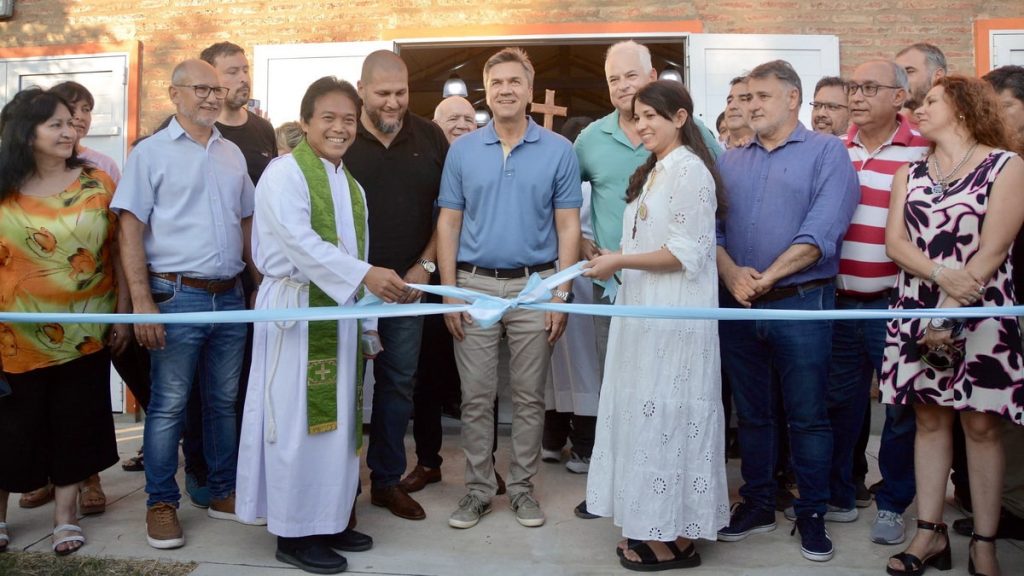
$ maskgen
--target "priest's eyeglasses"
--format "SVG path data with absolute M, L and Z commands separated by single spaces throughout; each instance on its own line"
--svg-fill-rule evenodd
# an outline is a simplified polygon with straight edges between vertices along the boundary
M 812 101 L 810 104 L 811 107 L 814 111 L 818 111 L 824 108 L 830 112 L 837 112 L 840 110 L 847 109 L 848 106 L 832 103 L 828 103 Z
M 197 98 L 202 99 L 206 99 L 212 92 L 216 99 L 223 99 L 228 95 L 229 89 L 225 87 L 216 87 L 199 84 L 197 85 L 174 85 L 175 87 L 182 88 L 191 88 L 194 92 Z
M 897 89 L 901 89 L 901 86 L 894 86 L 877 84 L 871 83 L 859 84 L 852 82 L 845 83 L 845 89 L 848 96 L 853 96 L 859 89 L 865 97 L 871 97 L 875 96 L 880 88 Z

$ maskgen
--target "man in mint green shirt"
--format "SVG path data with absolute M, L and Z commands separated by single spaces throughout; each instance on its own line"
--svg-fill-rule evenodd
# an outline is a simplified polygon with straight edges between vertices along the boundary
M 617 43 L 610 47 L 606 55 L 605 72 L 611 102 L 615 108 L 613 112 L 591 124 L 580 133 L 574 145 L 579 164 L 581 180 L 591 184 L 591 217 L 594 241 L 582 237 L 580 241 L 580 258 L 591 259 L 603 251 L 618 251 L 620 247 L 626 190 L 629 179 L 639 166 L 645 162 L 650 154 L 642 144 L 633 119 L 632 104 L 635 93 L 658 78 L 648 48 L 631 40 Z M 602 380 L 610 323 L 610 317 L 594 316 L 599 373 Z M 705 144 L 716 158 L 721 150 L 714 135 L 698 120 L 694 119 L 702 134 Z M 594 303 L 611 303 L 604 295 L 604 287 L 594 284 Z M 588 465 L 592 446 L 576 446 L 574 442 L 573 452 L 581 452 Z M 573 426 L 594 426 L 597 418 L 574 418 Z M 585 500 L 575 508 L 575 514 L 582 518 L 594 518 L 587 512 Z M 576 437 L 594 439 L 593 429 L 576 435 Z

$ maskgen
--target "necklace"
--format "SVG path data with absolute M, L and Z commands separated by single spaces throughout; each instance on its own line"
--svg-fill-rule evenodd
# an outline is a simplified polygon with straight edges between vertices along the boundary
M 660 164 L 655 166 L 639 198 L 639 205 L 637 211 L 634 216 L 634 220 L 632 230 L 632 238 L 636 239 L 638 220 L 646 221 L 649 215 L 649 211 L 647 206 L 645 200 L 653 185 L 660 170 Z
M 962 168 L 973 154 L 979 143 L 975 142 L 950 172 L 943 176 L 936 156 L 933 152 L 930 159 L 931 166 L 936 178 L 937 183 L 931 187 L 930 193 L 935 194 L 942 195 L 946 193 L 950 179 Z

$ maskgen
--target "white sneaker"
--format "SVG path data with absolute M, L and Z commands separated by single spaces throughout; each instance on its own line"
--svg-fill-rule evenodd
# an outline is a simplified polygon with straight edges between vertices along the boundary
M 580 457 L 575 451 L 571 451 L 570 460 L 566 462 L 566 468 L 571 472 L 577 474 L 587 474 L 589 470 L 590 457 Z
M 560 463 L 562 455 L 562 450 L 550 450 L 543 448 L 541 450 L 541 461 L 549 463 Z

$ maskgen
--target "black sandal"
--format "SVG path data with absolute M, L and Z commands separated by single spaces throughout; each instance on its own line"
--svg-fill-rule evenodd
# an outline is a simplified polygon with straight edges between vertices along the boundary
M 988 543 L 992 543 L 994 548 L 997 538 L 995 537 L 983 536 L 973 532 L 969 546 L 969 557 L 968 572 L 971 576 L 985 576 L 985 574 L 976 572 L 973 556 L 970 553 L 973 548 L 975 543 L 979 541 Z
M 657 571 L 695 567 L 701 564 L 700 556 L 696 551 L 692 541 L 686 549 L 681 551 L 674 541 L 662 542 L 673 554 L 673 559 L 659 561 L 655 553 L 646 542 L 632 540 L 627 542 L 631 549 L 641 558 L 640 562 L 632 561 L 622 556 L 619 563 L 626 569 L 637 571 Z M 637 541 L 635 545 L 630 544 Z
M 632 549 L 638 545 L 643 543 L 643 540 L 628 539 L 627 537 L 626 541 L 627 545 L 627 549 Z M 620 548 L 616 545 L 616 553 L 618 557 L 623 558 L 624 556 L 624 549 Z
M 918 529 L 923 529 L 933 531 L 940 535 L 946 536 L 946 546 L 938 552 L 923 559 L 909 553 L 905 552 L 892 556 L 890 560 L 896 559 L 903 564 L 903 570 L 897 570 L 887 564 L 886 571 L 891 576 L 919 576 L 925 572 L 927 566 L 931 566 L 941 571 L 948 571 L 952 568 L 950 544 L 945 523 L 932 523 L 918 519 L 917 524 Z

